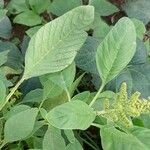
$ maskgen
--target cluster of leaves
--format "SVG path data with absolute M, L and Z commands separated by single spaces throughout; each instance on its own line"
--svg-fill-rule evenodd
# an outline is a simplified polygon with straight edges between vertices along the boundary
M 150 4 L 149 0 L 126 0 L 121 3 L 112 3 L 106 0 L 92 0 L 88 1 L 76 0 L 45 0 L 44 2 L 40 0 L 11 0 L 8 2 L 0 0 L 0 105 L 0 149 L 22 150 L 26 149 L 33 150 L 78 150 L 89 149 L 98 150 L 102 149 L 107 150 L 149 150 L 150 124 L 149 120 L 150 106 L 150 101 L 148 97 L 150 92 L 150 59 L 148 58 L 149 48 L 149 30 L 147 25 L 150 20 L 149 14 L 150 14 L 149 8 Z M 22 41 L 13 35 L 13 27 L 17 24 L 22 24 L 26 31 Z M 91 92 L 85 84 L 86 90 L 79 88 L 87 75 L 92 78 L 89 84 L 93 84 L 97 92 Z M 92 128 L 100 128 L 100 133 L 101 143 L 98 134 L 89 130 Z M 119 14 L 123 16 L 118 19 Z

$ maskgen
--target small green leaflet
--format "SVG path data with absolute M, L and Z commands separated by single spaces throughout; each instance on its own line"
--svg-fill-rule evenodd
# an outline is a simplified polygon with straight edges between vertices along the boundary
M 39 14 L 44 13 L 42 12 L 46 11 L 50 4 L 50 0 L 44 0 L 44 2 L 40 0 L 29 0 L 29 3 L 33 11 L 34 11 Z
M 37 14 L 33 11 L 29 10 L 27 11 L 26 11 L 18 15 L 14 18 L 14 23 L 22 24 L 28 26 L 34 26 L 42 23 L 42 18 Z
M 7 120 L 4 127 L 4 141 L 5 143 L 10 142 L 12 142 L 24 139 L 26 138 L 31 134 L 34 127 L 35 121 L 38 113 L 38 109 L 36 108 L 30 108 L 32 109 L 28 109 L 19 113 L 18 113 Z
M 123 70 L 133 57 L 136 50 L 136 33 L 134 25 L 132 21 L 126 17 L 125 17 L 121 19 L 117 22 L 117 23 L 108 34 L 99 46 L 97 50 L 96 57 L 97 67 L 101 78 L 104 85 L 114 78 L 115 77 Z
M 106 0 L 90 0 L 90 5 L 93 5 L 95 8 L 95 12 L 100 14 L 102 16 L 107 16 L 119 11 L 119 9 L 114 5 L 108 1 Z
M 49 9 L 49 11 L 58 16 L 60 16 L 67 12 L 68 11 L 72 9 L 81 5 L 82 5 L 82 0 L 53 0 L 53 1 L 50 6 Z
M 67 103 L 61 105 L 56 107 L 49 112 L 46 117 L 49 124 L 57 128 L 62 129 L 79 129 L 84 130 L 88 128 L 92 123 L 94 120 L 96 115 L 95 114 L 92 108 L 91 108 L 85 103 L 81 101 L 76 100 L 76 101 L 67 102 Z
M 87 28 L 88 24 L 89 25 L 93 22 L 94 18 L 94 10 L 93 6 L 81 6 L 72 10 L 60 17 L 54 20 L 40 28 L 37 33 L 33 36 L 29 44 L 29 46 L 26 53 L 25 60 L 25 66 L 24 79 L 29 79 L 27 78 L 43 75 L 48 73 L 52 73 L 57 72 L 62 70 L 71 64 L 76 56 L 77 50 L 79 50 L 85 41 L 87 37 L 87 33 L 83 30 Z

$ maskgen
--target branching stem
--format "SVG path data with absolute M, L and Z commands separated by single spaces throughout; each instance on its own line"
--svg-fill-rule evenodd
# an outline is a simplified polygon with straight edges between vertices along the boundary
M 100 94 L 104 87 L 104 85 L 103 83 L 95 96 L 89 105 L 91 108 L 95 102 L 98 98 Z

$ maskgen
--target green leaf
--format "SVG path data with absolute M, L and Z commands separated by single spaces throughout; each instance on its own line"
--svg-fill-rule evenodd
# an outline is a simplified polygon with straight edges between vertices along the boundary
M 108 150 L 134 150 L 132 149 L 141 150 L 149 150 L 150 148 L 149 144 L 149 140 L 150 130 L 146 129 L 138 128 L 140 130 L 136 131 L 135 129 L 135 131 L 133 130 L 131 134 L 127 134 L 116 129 L 113 127 L 105 126 L 101 128 L 101 133 L 102 145 L 103 149 Z M 142 131 L 146 131 L 144 132 L 142 134 Z
M 40 77 L 41 84 L 43 85 L 43 100 L 45 100 L 49 98 L 53 98 L 59 95 L 63 92 L 63 89 L 61 87 L 54 83 L 50 80 L 49 79 L 45 74 L 44 76 Z
M 80 75 L 75 81 L 74 81 L 69 90 L 69 92 L 71 96 L 72 97 L 76 89 L 80 83 L 82 79 L 85 74 Z
M 26 31 L 26 33 L 31 39 L 32 37 L 42 26 L 34 26 L 36 27 L 30 28 L 30 29 Z
M 52 81 L 52 82 L 60 87 L 65 90 L 71 86 L 73 82 L 74 81 L 76 68 L 75 69 L 75 64 L 73 61 L 73 63 L 63 70 L 59 72 L 49 74 L 45 75 L 48 80 Z
M 60 150 L 61 147 L 61 150 L 66 150 L 65 142 L 62 136 L 61 135 L 61 130 L 53 127 L 51 125 L 46 132 L 44 137 L 43 144 L 43 150 L 50 150 L 48 149 L 53 150 Z
M 8 3 L 7 8 L 7 9 L 10 13 L 15 14 L 21 13 L 21 12 L 29 10 L 26 4 L 26 0 L 12 0 Z
M 81 145 L 77 139 L 76 139 L 74 143 L 70 143 L 67 145 L 66 150 L 83 150 L 82 146 Z
M 146 24 L 150 21 L 150 17 L 149 13 L 150 15 L 150 11 L 149 7 L 150 9 L 150 4 L 149 0 L 141 0 L 143 1 L 139 0 L 126 0 L 124 4 L 122 6 L 123 10 L 127 13 L 128 16 L 132 18 L 136 18 L 144 22 L 144 24 Z
M 144 42 L 139 39 L 137 39 L 137 45 L 136 52 L 130 63 L 130 64 L 135 65 L 143 64 L 147 62 L 148 55 L 146 47 L 144 44 Z
M 81 100 L 79 101 L 87 102 L 90 97 L 90 92 L 89 91 L 86 91 L 82 92 L 74 96 L 71 100 Z
M 42 18 L 34 12 L 29 10 L 24 12 L 23 12 L 15 17 L 13 21 L 15 23 L 22 24 L 28 26 L 34 26 L 42 23 Z
M 6 16 L 7 10 L 3 9 L 0 9 L 0 21 Z
M 96 58 L 97 66 L 99 73 L 103 83 L 104 84 L 108 83 L 111 80 L 119 74 L 121 70 L 123 70 L 130 61 L 134 55 L 136 48 L 136 34 L 134 25 L 131 20 L 125 17 L 121 19 L 117 22 L 117 23 L 112 29 L 103 41 L 99 46 L 97 50 Z
M 11 24 L 10 19 L 6 16 L 4 17 L 0 20 L 0 37 L 6 39 L 10 38 L 11 36 L 12 27 Z
M 146 29 L 145 26 L 142 21 L 141 21 L 137 19 L 133 18 L 132 20 L 135 26 L 136 31 L 137 35 L 137 37 L 141 39 L 142 41 L 145 33 L 146 33 Z
M 96 66 L 96 61 L 95 57 L 97 48 L 99 43 L 98 40 L 92 37 L 88 37 L 86 41 L 82 47 L 77 54 L 76 58 L 75 59 L 76 65 L 83 70 L 87 72 L 93 73 L 94 74 L 98 74 L 98 72 Z
M 100 14 L 102 16 L 107 16 L 119 11 L 119 9 L 117 7 L 106 0 L 90 0 L 90 2 L 89 2 L 91 6 L 92 4 L 95 8 L 95 12 Z
M 8 61 L 4 64 L 7 66 L 13 69 L 18 70 L 22 69 L 23 62 L 23 58 L 21 53 L 17 47 L 13 44 L 9 42 L 4 42 L 0 41 L 0 52 L 5 52 L 9 50 L 7 60 Z
M 72 9 L 81 5 L 82 5 L 82 1 L 80 0 L 54 0 L 51 4 L 49 8 L 49 11 L 58 16 L 60 16 L 67 12 L 68 11 Z
M 81 101 L 71 101 L 56 107 L 49 112 L 46 117 L 48 122 L 52 125 L 60 129 L 79 129 L 84 130 L 88 128 L 94 120 L 95 118 L 95 114 L 92 108 L 91 108 L 85 103 Z
M 70 143 L 74 143 L 76 139 L 75 140 L 74 132 L 71 130 L 64 130 L 64 133 Z
M 0 107 L 2 105 L 5 100 L 6 94 L 6 86 L 2 80 L 0 78 Z
M 5 124 L 4 131 L 4 141 L 7 142 L 12 142 L 25 139 L 26 138 L 30 135 L 34 127 L 35 122 L 37 114 L 38 114 L 38 109 L 36 108 L 30 108 L 32 109 L 28 109 L 19 113 L 18 113 L 7 120 Z
M 7 60 L 7 56 L 9 51 L 2 51 L 4 52 L 0 52 L 0 66 L 4 64 Z
M 13 107 L 4 115 L 4 116 L 6 120 L 7 120 L 18 113 L 19 113 L 26 110 L 30 109 L 30 107 L 26 105 L 17 105 Z
M 95 20 L 93 26 L 94 30 L 93 28 L 94 32 L 93 30 L 93 37 L 97 39 L 97 40 L 101 42 L 106 36 L 109 32 L 111 28 L 111 26 L 107 25 L 99 16 L 99 14 L 95 13 Z
M 29 93 L 25 95 L 25 96 L 21 102 L 22 103 L 37 103 L 35 102 L 40 103 L 43 99 L 43 89 L 36 89 L 29 92 Z
M 94 10 L 92 6 L 82 6 L 76 8 L 62 16 L 52 21 L 41 28 L 40 29 L 32 38 L 29 44 L 29 46 L 26 53 L 25 60 L 25 69 L 24 78 L 28 78 L 36 76 L 39 76 L 44 74 L 57 72 L 62 70 L 71 64 L 73 61 L 77 52 L 81 47 L 85 41 L 87 37 L 87 33 L 84 30 L 88 25 L 92 23 L 94 16 Z
M 29 0 L 29 3 L 32 9 L 33 10 L 37 13 L 40 14 L 45 11 L 47 10 L 47 9 L 50 5 L 50 0 L 44 0 L 44 2 L 40 0 Z
M 0 0 L 0 8 L 3 8 L 4 6 L 4 0 Z

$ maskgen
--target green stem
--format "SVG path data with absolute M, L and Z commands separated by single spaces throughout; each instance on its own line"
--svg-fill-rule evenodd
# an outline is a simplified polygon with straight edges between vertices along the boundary
M 69 92 L 67 88 L 65 89 L 68 99 L 69 103 L 71 101 L 71 97 Z
M 9 100 L 13 95 L 18 88 L 24 80 L 24 78 L 20 78 L 22 79 L 14 86 L 16 87 L 13 87 L 11 91 L 7 96 L 4 103 L 1 105 L 0 110 L 1 111 L 6 104 L 7 104 Z
M 91 108 L 95 102 L 98 98 L 100 94 L 104 87 L 104 85 L 103 83 L 95 96 L 89 105 Z
M 0 150 L 8 143 L 4 142 L 0 145 Z
M 101 128 L 103 126 L 96 123 L 92 123 L 91 125 L 97 127 L 97 128 Z

